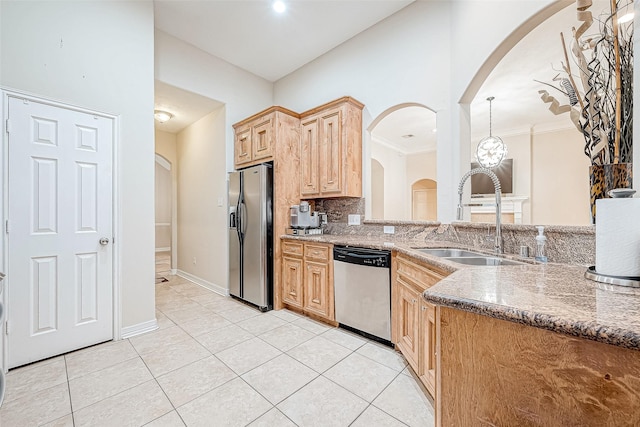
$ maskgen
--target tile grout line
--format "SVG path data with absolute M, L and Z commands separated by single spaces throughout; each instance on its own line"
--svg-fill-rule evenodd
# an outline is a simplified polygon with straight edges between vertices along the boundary
M 67 381 L 67 387 L 69 398 L 72 422 L 73 426 L 75 427 L 75 419 L 73 407 L 73 402 L 71 396 L 71 386 L 69 378 L 67 363 L 66 355 L 63 355 L 63 357 L 65 368 L 65 374 Z

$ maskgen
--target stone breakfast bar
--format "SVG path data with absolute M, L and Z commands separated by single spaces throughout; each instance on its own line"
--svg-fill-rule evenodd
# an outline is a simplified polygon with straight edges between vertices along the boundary
M 508 425 L 529 426 L 640 425 L 640 289 L 601 284 L 584 278 L 586 265 L 524 263 L 520 265 L 478 267 L 459 264 L 419 252 L 416 248 L 449 247 L 479 249 L 454 232 L 447 231 L 438 242 L 420 235 L 407 238 L 367 234 L 327 234 L 315 237 L 282 237 L 289 239 L 392 250 L 395 254 L 450 274 L 423 292 L 424 301 L 435 306 L 436 326 L 435 352 L 436 358 L 435 419 L 438 426 Z M 446 235 L 455 237 L 455 241 L 445 241 Z M 509 253 L 519 240 L 514 238 Z

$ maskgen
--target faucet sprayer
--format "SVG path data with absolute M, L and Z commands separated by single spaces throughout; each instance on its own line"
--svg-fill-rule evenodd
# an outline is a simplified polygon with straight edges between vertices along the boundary
M 503 253 L 503 245 L 501 229 L 501 186 L 498 178 L 494 172 L 489 169 L 483 168 L 475 168 L 466 173 L 461 179 L 458 187 L 459 201 L 457 208 L 457 220 L 463 220 L 463 206 L 462 202 L 464 185 L 470 176 L 480 173 L 487 175 L 492 181 L 494 186 L 496 202 L 496 232 L 494 249 L 496 253 L 501 254 Z

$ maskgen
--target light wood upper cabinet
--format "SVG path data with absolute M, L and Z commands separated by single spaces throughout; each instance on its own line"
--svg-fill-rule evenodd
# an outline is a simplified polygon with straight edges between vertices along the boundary
M 300 167 L 301 173 L 301 194 L 302 198 L 309 197 L 319 194 L 319 185 L 318 168 L 319 160 L 318 137 L 318 119 L 314 119 L 307 121 L 301 121 L 301 163 Z
M 236 169 L 243 168 L 264 162 L 274 160 L 276 141 L 278 138 L 278 130 L 282 127 L 286 128 L 282 133 L 286 133 L 288 139 L 290 131 L 287 122 L 292 118 L 297 121 L 298 114 L 280 107 L 271 107 L 234 125 L 235 136 L 234 151 L 234 164 Z
M 301 198 L 337 197 L 362 197 L 362 114 L 363 104 L 349 97 L 344 97 L 301 114 Z
M 424 301 L 422 293 L 447 275 L 447 273 L 414 261 L 400 254 L 396 254 L 392 261 L 392 340 L 403 354 L 431 395 L 436 398 L 436 358 L 437 354 L 439 313 L 437 307 Z
M 248 163 L 252 162 L 251 137 L 251 126 L 246 126 L 236 130 L 235 135 L 234 160 L 236 168 L 241 167 Z
M 274 143 L 273 132 L 275 117 L 275 113 L 271 113 L 256 124 L 252 126 L 251 145 L 252 143 L 252 156 L 253 160 L 260 160 L 264 161 L 273 157 L 273 149 Z

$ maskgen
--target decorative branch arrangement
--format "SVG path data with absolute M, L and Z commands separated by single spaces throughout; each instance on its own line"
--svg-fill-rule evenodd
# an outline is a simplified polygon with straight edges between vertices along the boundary
M 572 28 L 571 51 L 578 76 L 573 75 L 564 34 L 559 34 L 564 51 L 563 74 L 559 74 L 553 79 L 558 85 L 541 82 L 561 92 L 568 97 L 568 104 L 562 104 L 546 90 L 539 90 L 543 102 L 551 104 L 549 108 L 555 115 L 569 112 L 572 121 L 585 138 L 585 153 L 590 159 L 592 165 L 627 163 L 632 161 L 633 92 L 633 20 L 620 21 L 619 12 L 626 10 L 633 11 L 633 2 L 629 0 L 611 0 L 610 11 L 604 13 L 599 21 L 599 33 L 588 35 L 587 31 L 592 27 L 594 20 L 589 8 L 593 5 L 591 0 L 577 0 L 577 19 L 582 23 L 578 29 Z

